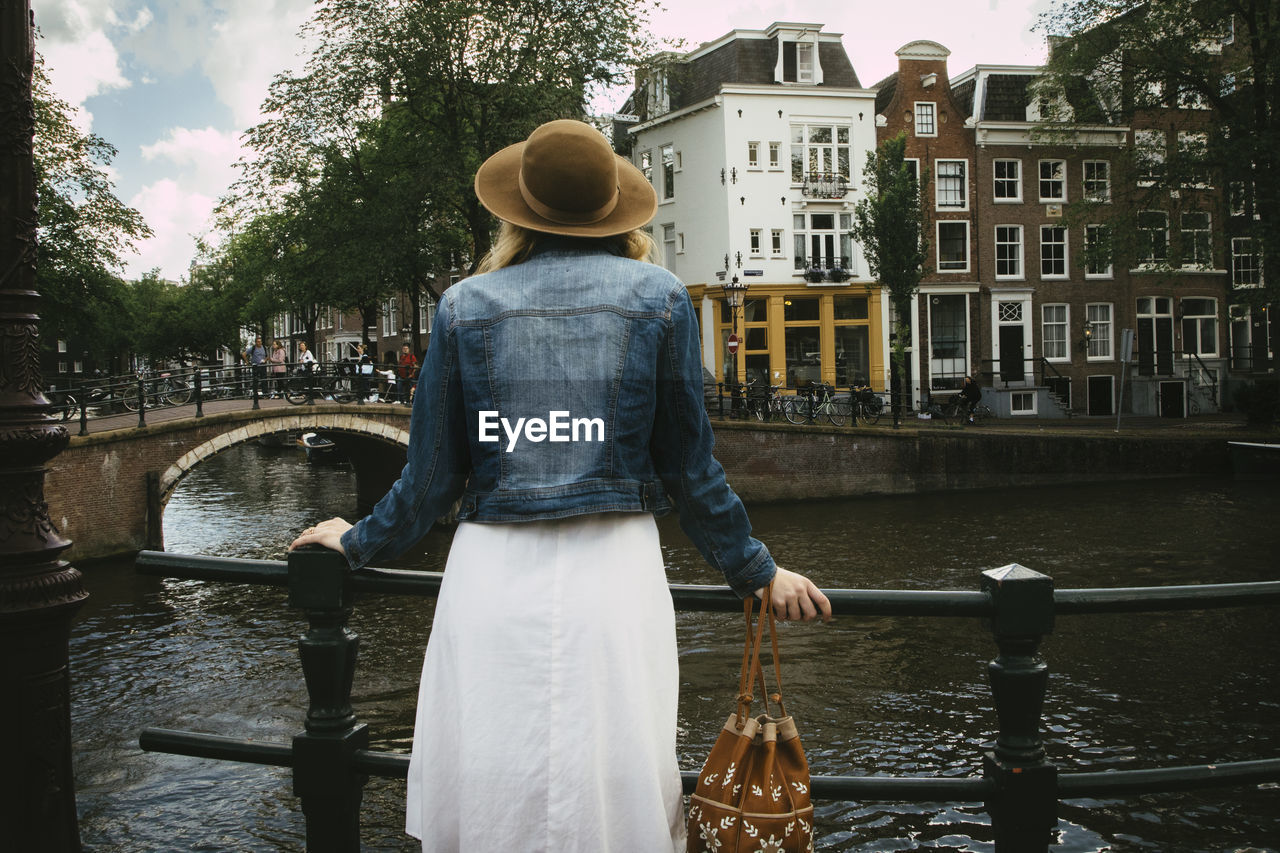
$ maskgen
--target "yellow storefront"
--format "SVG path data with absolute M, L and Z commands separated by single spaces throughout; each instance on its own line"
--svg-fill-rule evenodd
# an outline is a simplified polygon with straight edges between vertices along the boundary
M 741 343 L 735 356 L 729 356 L 727 342 L 735 327 L 722 285 L 695 285 L 688 288 L 696 306 L 706 298 L 715 304 L 715 375 L 719 381 L 732 381 L 732 359 L 736 359 L 737 377 L 756 386 L 781 385 L 790 390 L 811 382 L 823 382 L 841 389 L 868 383 L 882 391 L 885 362 L 881 290 L 857 286 L 821 289 L 793 283 L 778 284 L 752 284 L 737 312 L 737 333 Z

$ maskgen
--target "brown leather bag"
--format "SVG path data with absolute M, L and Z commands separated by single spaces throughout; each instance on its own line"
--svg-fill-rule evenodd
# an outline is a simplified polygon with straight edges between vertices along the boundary
M 765 851 L 769 853 L 812 853 L 813 809 L 809 798 L 810 773 L 794 722 L 782 705 L 778 648 L 770 585 L 753 629 L 752 620 L 754 594 L 745 599 L 746 635 L 736 711 L 730 715 L 706 761 L 690 801 L 688 821 L 688 853 L 737 853 L 741 851 Z M 770 633 L 778 692 L 768 697 L 760 657 L 766 623 Z M 765 714 L 751 717 L 752 689 L 759 683 Z M 768 698 L 777 704 L 779 717 L 769 716 Z

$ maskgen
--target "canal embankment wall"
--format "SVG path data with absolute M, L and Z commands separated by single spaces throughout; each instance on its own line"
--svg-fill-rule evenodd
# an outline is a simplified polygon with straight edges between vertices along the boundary
M 973 429 L 935 425 L 852 429 L 717 420 L 715 454 L 725 467 L 730 483 L 748 504 L 895 494 L 1194 476 L 1231 476 L 1226 434 L 1176 434 L 1169 430 L 1127 434 L 1103 429 L 1021 428 Z M 365 424 L 365 417 L 333 412 L 331 417 L 351 419 L 352 424 L 322 423 L 314 415 L 304 424 L 296 411 L 277 414 L 271 423 L 251 423 L 267 414 L 237 413 L 186 422 L 72 438 L 70 446 L 50 462 L 44 490 L 50 517 L 73 546 L 64 557 L 75 562 L 129 554 L 161 544 L 165 473 L 201 462 L 196 444 L 213 454 L 251 437 L 246 430 L 325 428 L 401 430 L 398 424 Z M 403 463 L 403 447 L 388 441 L 386 452 L 400 456 L 377 465 L 377 479 L 393 478 Z M 269 511 L 269 496 L 263 495 L 264 511 Z

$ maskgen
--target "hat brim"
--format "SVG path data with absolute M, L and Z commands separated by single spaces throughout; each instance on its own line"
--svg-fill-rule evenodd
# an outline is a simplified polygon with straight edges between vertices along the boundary
M 500 219 L 525 228 L 546 233 L 570 236 L 603 237 L 626 233 L 648 224 L 655 215 L 657 207 L 656 192 L 640 170 L 626 159 L 617 155 L 619 198 L 613 211 L 601 220 L 585 224 L 566 224 L 547 219 L 531 209 L 520 191 L 519 178 L 525 141 L 500 150 L 488 158 L 477 171 L 474 183 L 475 192 L 482 205 Z

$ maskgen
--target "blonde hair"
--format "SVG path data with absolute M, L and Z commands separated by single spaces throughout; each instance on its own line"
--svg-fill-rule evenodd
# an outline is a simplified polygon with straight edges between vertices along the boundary
M 498 234 L 490 250 L 481 261 L 476 270 L 477 274 L 489 272 L 520 264 L 527 261 L 540 240 L 553 236 L 516 225 L 503 220 L 500 225 Z M 601 238 L 577 238 L 586 241 L 604 244 L 617 254 L 630 259 L 657 264 L 658 248 L 655 239 L 641 228 L 619 235 Z

